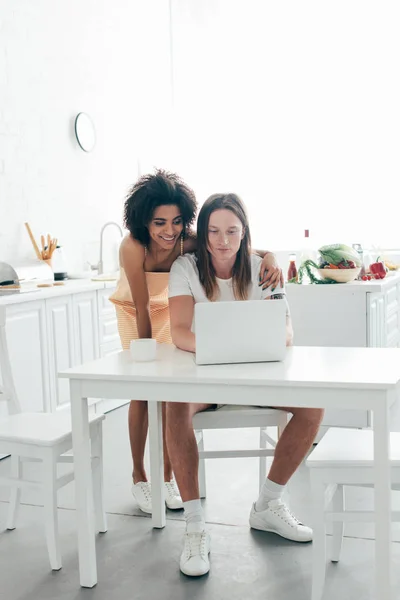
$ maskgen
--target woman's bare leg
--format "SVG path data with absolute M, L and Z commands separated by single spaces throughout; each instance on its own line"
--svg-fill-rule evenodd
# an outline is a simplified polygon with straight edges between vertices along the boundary
M 129 407 L 128 420 L 129 433 L 133 466 L 132 478 L 135 484 L 142 481 L 147 482 L 147 477 L 144 465 L 144 455 L 148 429 L 148 409 L 146 401 L 138 401 L 132 400 Z
M 128 417 L 129 433 L 133 466 L 133 471 L 132 475 L 134 484 L 143 481 L 147 481 L 147 475 L 145 470 L 144 461 L 145 446 L 147 437 L 148 427 L 148 409 L 146 401 L 138 401 L 132 400 L 130 404 Z M 166 444 L 166 406 L 163 402 L 162 412 L 163 410 L 163 441 L 164 463 L 164 476 L 166 482 L 172 480 L 172 469 Z

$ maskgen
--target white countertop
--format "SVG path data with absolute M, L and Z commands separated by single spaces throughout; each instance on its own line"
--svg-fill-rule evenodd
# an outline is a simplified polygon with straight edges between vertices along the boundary
M 90 279 L 72 279 L 64 281 L 64 285 L 60 285 L 49 287 L 37 287 L 36 282 L 28 282 L 22 285 L 22 292 L 8 295 L 0 295 L 0 305 L 10 305 L 67 295 L 108 288 L 112 288 L 116 287 L 117 281 L 93 281 Z
M 135 362 L 127 350 L 73 368 L 58 374 L 62 378 L 85 380 L 97 380 L 138 382 L 177 383 L 229 385 L 272 386 L 305 387 L 359 389 L 389 389 L 398 388 L 400 381 L 400 349 L 386 348 L 372 348 L 294 347 L 288 348 L 285 360 L 281 362 L 203 366 L 196 365 L 193 354 L 176 349 L 172 344 L 157 344 L 157 360 L 149 362 Z M 247 404 L 244 396 L 242 404 Z
M 376 293 L 384 291 L 389 287 L 400 282 L 400 271 L 396 271 L 392 272 L 389 272 L 384 279 L 365 281 L 355 281 L 347 283 L 337 284 L 285 284 L 289 294 L 300 294 L 315 293 L 316 290 L 323 294 L 342 293 L 343 291 L 347 293 L 367 292 Z
M 64 285 L 60 285 L 49 287 L 37 287 L 36 282 L 28 282 L 22 286 L 22 293 L 6 295 L 0 295 L 0 305 L 9 305 L 72 294 L 103 289 L 111 289 L 116 287 L 118 279 L 112 280 L 71 279 L 64 282 Z M 292 284 L 286 284 L 289 298 L 297 294 L 313 294 L 317 291 L 322 294 L 335 294 L 365 292 L 378 293 L 384 291 L 389 287 L 400 282 L 400 272 L 390 272 L 384 280 L 356 281 L 344 284 L 319 285 L 313 284 L 304 285 Z

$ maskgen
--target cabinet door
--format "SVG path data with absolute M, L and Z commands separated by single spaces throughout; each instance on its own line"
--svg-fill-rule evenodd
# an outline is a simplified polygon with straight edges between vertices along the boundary
M 383 294 L 368 294 L 367 315 L 367 333 L 368 347 L 386 347 L 386 321 L 385 298 Z
M 115 307 L 109 300 L 110 295 L 114 292 L 114 288 L 107 288 L 97 291 L 97 298 L 99 321 L 99 345 L 116 343 L 119 341 L 119 337 L 116 312 Z
M 65 408 L 69 403 L 69 384 L 68 380 L 58 379 L 58 373 L 74 366 L 75 362 L 74 330 L 73 325 L 72 296 L 63 296 L 46 300 L 46 311 L 49 355 L 50 375 L 50 385 L 52 404 L 52 409 L 57 410 L 61 408 Z
M 400 284 L 394 284 L 385 292 L 386 314 L 386 346 L 391 347 L 400 347 Z
M 75 346 L 75 364 L 82 364 L 93 360 L 99 357 L 99 339 L 98 328 L 99 330 L 96 292 L 92 291 L 73 295 L 72 304 L 73 302 L 73 313 Z
M 16 389 L 23 411 L 30 412 L 51 411 L 50 392 L 50 382 L 48 362 L 48 348 L 45 306 L 45 300 L 40 301 L 28 302 L 8 306 L 6 314 L 6 332 L 12 370 Z

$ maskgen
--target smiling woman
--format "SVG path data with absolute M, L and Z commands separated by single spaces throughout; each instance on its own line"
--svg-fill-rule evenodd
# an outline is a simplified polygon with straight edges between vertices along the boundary
M 116 291 L 110 299 L 116 306 L 119 332 L 123 348 L 128 350 L 131 340 L 142 338 L 153 338 L 162 343 L 171 343 L 168 300 L 168 279 L 170 268 L 177 257 L 194 249 L 195 241 L 191 231 L 197 208 L 194 192 L 177 175 L 160 170 L 154 174 L 141 177 L 131 189 L 125 202 L 124 221 L 129 233 L 122 243 L 120 249 L 120 278 Z M 144 467 L 144 454 L 148 423 L 147 402 L 132 400 L 129 409 L 129 429 L 133 466 L 133 480 L 132 493 L 140 509 L 147 513 L 152 513 L 151 490 Z M 172 472 L 167 449 L 164 443 L 164 468 L 166 505 L 171 509 L 182 509 L 182 502 L 172 478 Z

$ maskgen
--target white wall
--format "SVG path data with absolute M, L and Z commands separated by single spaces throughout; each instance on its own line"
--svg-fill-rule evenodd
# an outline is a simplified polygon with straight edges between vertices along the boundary
M 173 53 L 176 121 L 181 137 L 178 167 L 195 188 L 201 200 L 215 191 L 235 191 L 241 194 L 249 209 L 255 245 L 276 248 L 299 247 L 304 229 L 310 229 L 315 243 L 354 242 L 400 247 L 400 107 L 399 59 L 400 55 L 400 4 L 396 2 L 289 0 L 282 2 L 259 0 L 173 0 Z
M 139 157 L 142 170 L 168 162 L 168 128 L 171 104 L 169 46 L 169 0 L 71 0 L 64 2 L 49 0 L 2 0 L 0 7 L 0 261 L 33 256 L 33 251 L 23 225 L 28 220 L 36 236 L 49 232 L 64 246 L 71 272 L 81 270 L 85 259 L 97 260 L 99 232 L 103 223 L 109 219 L 121 222 L 124 194 L 137 177 Z M 74 137 L 74 118 L 82 110 L 92 115 L 97 131 L 97 145 L 92 153 L 86 154 L 78 146 Z M 118 238 L 110 228 L 107 240 L 111 247 Z

